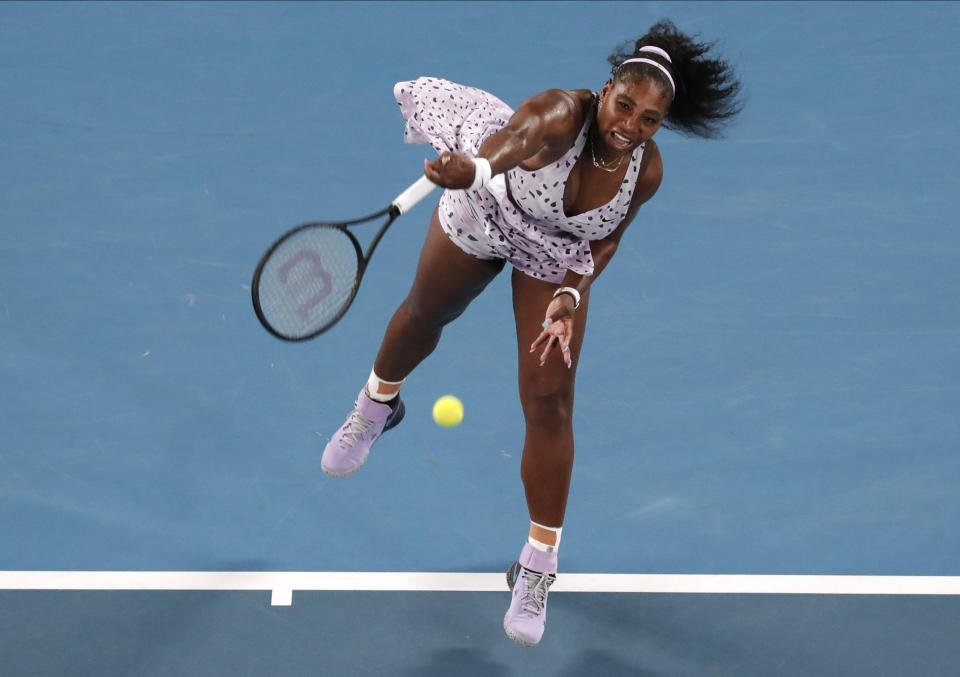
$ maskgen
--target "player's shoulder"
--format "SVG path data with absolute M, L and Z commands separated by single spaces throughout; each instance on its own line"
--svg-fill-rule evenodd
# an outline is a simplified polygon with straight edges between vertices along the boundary
M 578 134 L 588 113 L 592 100 L 592 93 L 588 90 L 568 90 L 556 88 L 551 88 L 543 91 L 531 97 L 524 102 L 523 107 L 530 111 L 535 113 L 548 124 L 554 135 L 565 136 Z
M 649 173 L 653 176 L 662 177 L 663 169 L 662 157 L 659 148 L 654 139 L 648 139 L 645 143 L 643 160 L 641 164 L 641 176 Z
M 640 170 L 632 201 L 638 205 L 642 204 L 652 198 L 659 188 L 663 177 L 663 166 L 661 154 L 657 145 L 653 139 L 648 139 L 645 144 Z
M 548 90 L 545 93 L 559 103 L 557 104 L 565 107 L 570 115 L 583 120 L 589 112 L 594 103 L 594 95 L 592 91 L 588 89 L 574 89 L 570 90 L 557 88 Z
M 551 110 L 558 114 L 574 115 L 583 113 L 585 101 L 583 93 L 590 94 L 588 90 L 568 90 L 556 88 L 552 88 L 540 92 L 530 97 L 523 104 L 539 108 Z

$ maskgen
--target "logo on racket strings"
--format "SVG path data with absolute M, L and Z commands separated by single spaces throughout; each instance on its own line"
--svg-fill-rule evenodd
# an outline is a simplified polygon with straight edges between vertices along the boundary
M 296 298 L 302 291 L 314 288 L 317 280 L 321 280 L 322 286 L 310 296 L 299 303 L 298 312 L 302 321 L 306 322 L 311 311 L 325 299 L 331 292 L 333 288 L 332 279 L 330 275 L 323 267 L 320 256 L 316 252 L 306 249 L 302 249 L 285 262 L 278 270 L 278 276 L 281 282 L 291 293 Z M 302 263 L 306 263 L 308 267 L 296 279 L 295 285 L 287 282 L 292 270 Z

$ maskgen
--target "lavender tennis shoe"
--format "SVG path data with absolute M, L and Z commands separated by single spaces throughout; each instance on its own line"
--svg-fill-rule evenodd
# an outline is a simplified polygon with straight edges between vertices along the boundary
M 400 423 L 405 413 L 405 407 L 399 395 L 388 403 L 379 402 L 369 397 L 365 386 L 359 394 L 354 409 L 349 415 L 343 426 L 335 433 L 326 446 L 321 459 L 321 467 L 326 474 L 335 477 L 345 477 L 357 471 L 366 460 L 372 445 L 382 433 Z
M 549 588 L 556 580 L 557 564 L 557 552 L 545 553 L 526 543 L 519 558 L 507 571 L 507 581 L 512 591 L 512 601 L 503 621 L 504 629 L 508 637 L 523 646 L 535 646 L 540 642 L 546 626 L 547 597 Z

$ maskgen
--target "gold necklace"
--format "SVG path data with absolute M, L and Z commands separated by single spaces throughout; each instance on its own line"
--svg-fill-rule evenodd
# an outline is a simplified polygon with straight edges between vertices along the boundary
M 624 155 L 621 153 L 616 165 L 611 168 L 607 166 L 605 166 L 597 160 L 595 150 L 595 140 L 592 134 L 590 135 L 592 160 L 594 166 L 606 172 L 610 173 L 614 172 L 618 169 L 622 162 Z

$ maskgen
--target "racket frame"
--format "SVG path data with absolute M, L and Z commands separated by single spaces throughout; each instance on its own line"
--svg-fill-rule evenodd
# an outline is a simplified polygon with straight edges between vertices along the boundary
M 285 233 L 273 243 L 261 257 L 255 270 L 251 285 L 251 295 L 255 314 L 265 329 L 274 336 L 287 342 L 299 342 L 311 339 L 325 332 L 340 320 L 352 304 L 358 292 L 360 283 L 374 251 L 389 227 L 401 213 L 394 203 L 386 208 L 367 216 L 346 221 L 328 222 L 308 222 L 293 228 Z M 275 251 L 288 240 L 305 230 L 316 228 L 331 228 L 342 232 L 349 238 L 357 257 L 357 271 L 348 297 L 342 304 L 337 314 L 316 330 L 303 336 L 290 336 L 279 332 L 268 321 L 263 311 L 259 297 L 260 280 L 267 262 Z M 388 219 L 376 234 L 364 253 L 357 238 L 348 227 L 364 223 L 389 214 Z
M 251 285 L 251 295 L 255 312 L 259 321 L 268 332 L 282 340 L 292 342 L 299 342 L 311 339 L 326 331 L 340 320 L 352 304 L 358 292 L 360 283 L 374 251 L 389 227 L 398 217 L 411 209 L 437 186 L 423 176 L 398 195 L 389 206 L 377 212 L 364 217 L 345 221 L 323 222 L 309 222 L 293 228 L 278 238 L 261 257 L 256 267 Z M 352 243 L 358 259 L 358 267 L 349 296 L 335 316 L 318 329 L 304 336 L 287 336 L 277 331 L 267 320 L 260 304 L 259 295 L 260 280 L 264 267 L 275 251 L 287 240 L 306 229 L 319 227 L 335 228 L 346 234 Z M 383 216 L 390 216 L 374 237 L 364 253 L 359 242 L 348 227 L 374 220 Z

